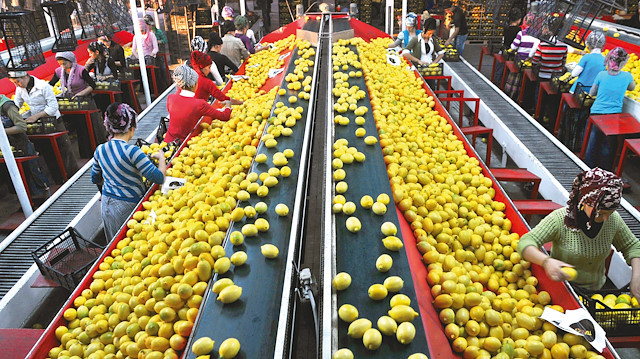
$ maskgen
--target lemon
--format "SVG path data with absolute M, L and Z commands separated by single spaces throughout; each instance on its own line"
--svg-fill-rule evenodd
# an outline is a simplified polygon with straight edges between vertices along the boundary
M 378 319 L 377 324 L 377 326 L 380 332 L 384 335 L 390 336 L 395 334 L 397 330 L 398 326 L 395 320 L 392 318 L 388 316 L 382 316 Z
M 407 359 L 429 359 L 425 354 L 419 353 L 413 353 L 415 354 L 411 354 Z
M 386 236 L 395 236 L 397 233 L 397 228 L 394 223 L 390 222 L 384 222 L 381 226 L 381 232 Z
M 248 258 L 246 252 L 242 251 L 238 251 L 233 254 L 230 259 L 231 263 L 236 267 L 241 266 L 245 264 Z
M 346 171 L 345 171 L 341 168 L 339 168 L 335 170 L 333 174 L 333 179 L 336 181 L 342 181 L 346 176 Z
M 332 359 L 353 359 L 354 357 L 352 351 L 346 348 L 343 348 L 338 350 L 332 355 Z
M 344 304 L 339 308 L 338 312 L 339 318 L 346 322 L 352 322 L 358 318 L 359 314 L 357 308 L 352 305 L 348 304 Z
M 268 159 L 266 154 L 260 154 L 256 155 L 254 160 L 258 163 L 265 163 L 267 160 Z
M 371 321 L 365 318 L 361 318 L 354 321 L 349 325 L 347 335 L 353 338 L 357 339 L 362 338 L 365 332 L 369 329 L 371 329 L 372 325 Z
M 65 319 L 66 320 L 70 322 L 70 321 L 74 320 L 77 316 L 77 312 L 75 308 L 70 308 L 66 309 L 63 315 L 63 316 Z
M 399 276 L 392 276 L 387 278 L 386 278 L 384 282 L 384 287 L 390 292 L 396 292 L 400 291 L 403 287 L 404 282 L 403 281 Z
M 212 288 L 212 291 L 217 294 L 218 294 L 225 288 L 234 284 L 232 280 L 228 278 L 222 278 L 217 280 L 214 284 Z
M 369 287 L 368 292 L 369 297 L 374 300 L 380 300 L 385 299 L 388 293 L 388 290 L 384 285 L 380 284 L 374 284 Z
M 410 306 L 411 301 L 409 297 L 403 294 L 397 294 L 392 297 L 390 301 L 390 305 L 392 308 L 398 305 Z
M 396 337 L 398 341 L 402 344 L 407 345 L 412 342 L 415 336 L 416 332 L 415 328 L 413 324 L 409 322 L 401 322 L 398 326 L 396 333 Z
M 567 280 L 571 281 L 575 279 L 577 276 L 577 272 L 574 268 L 570 267 L 562 267 L 562 271 L 568 276 L 568 279 Z
M 361 228 L 361 224 L 360 220 L 356 217 L 349 217 L 346 221 L 346 227 L 349 231 L 353 233 L 357 233 Z
M 203 337 L 198 339 L 197 339 L 192 346 L 192 350 L 195 355 L 198 356 L 202 355 L 206 355 L 212 352 L 214 346 L 214 342 L 211 338 L 207 337 Z
M 340 194 L 346 193 L 348 189 L 348 185 L 345 181 L 341 181 L 337 183 L 335 187 L 335 191 Z
M 343 212 L 343 205 L 340 203 L 335 203 L 332 207 L 332 212 L 335 214 Z
M 377 198 L 376 201 L 381 203 L 385 205 L 388 205 L 390 201 L 390 199 L 389 195 L 385 193 L 381 193 Z
M 376 202 L 372 204 L 371 208 L 374 213 L 375 214 L 380 216 L 385 214 L 387 210 L 387 209 L 386 205 L 380 202 Z
M 283 203 L 279 203 L 275 208 L 275 212 L 280 216 L 287 216 L 289 212 L 289 208 L 284 204 Z
M 262 218 L 258 218 L 254 223 L 258 231 L 263 232 L 264 232 L 268 231 L 269 227 L 269 223 L 266 219 Z
M 419 314 L 413 310 L 414 309 L 404 304 L 400 304 L 392 307 L 388 312 L 389 316 L 395 320 L 400 323 L 405 322 L 412 321 Z
M 262 246 L 261 247 L 261 252 L 265 258 L 272 259 L 274 259 L 278 257 L 279 251 L 277 247 L 275 245 L 271 244 L 266 244 Z
M 266 203 L 262 202 L 258 202 L 254 207 L 257 213 L 260 214 L 264 213 L 267 211 L 268 207 Z
M 230 235 L 229 239 L 232 244 L 236 246 L 242 245 L 244 241 L 244 235 L 239 231 L 233 231 Z
M 290 176 L 291 172 L 291 168 L 287 166 L 282 166 L 280 169 L 280 175 L 285 178 Z
M 367 209 L 371 208 L 374 202 L 372 197 L 368 195 L 366 195 L 361 198 L 360 203 L 363 208 Z
M 350 201 L 345 203 L 344 203 L 342 207 L 342 212 L 347 215 L 350 215 L 354 213 L 356 209 L 356 204 Z
M 397 237 L 393 236 L 388 236 L 381 241 L 383 241 L 383 245 L 389 250 L 394 251 L 399 251 L 402 247 L 403 249 L 403 244 L 401 240 Z
M 387 254 L 383 254 L 377 258 L 376 263 L 376 268 L 381 272 L 386 272 L 392 267 L 393 261 L 392 257 Z
M 366 130 L 363 128 L 361 127 L 357 129 L 356 128 L 355 135 L 358 137 L 364 137 L 366 134 Z
M 219 353 L 220 359 L 230 359 L 236 357 L 240 349 L 240 342 L 235 338 L 229 338 L 222 342 L 219 349 Z
M 365 144 L 370 145 L 375 145 L 378 141 L 376 137 L 374 136 L 366 136 L 364 140 Z
M 356 124 L 361 126 L 364 125 L 366 121 L 365 118 L 361 116 L 357 116 L 355 119 L 355 122 Z
M 223 274 L 227 272 L 230 268 L 231 263 L 230 259 L 226 257 L 222 257 L 222 258 L 217 259 L 214 264 L 214 268 L 215 272 L 219 274 Z
M 245 236 L 250 237 L 256 236 L 258 232 L 258 229 L 255 224 L 246 224 L 242 227 L 241 231 Z
M 219 294 L 217 300 L 218 300 L 225 304 L 233 303 L 239 299 L 242 293 L 242 288 L 238 286 L 234 285 L 230 285 L 230 286 L 224 288 Z
M 366 330 L 363 336 L 363 343 L 365 347 L 369 350 L 377 350 L 380 346 L 382 342 L 382 334 L 378 330 L 374 328 L 369 328 L 371 329 Z
M 350 286 L 351 282 L 351 277 L 348 273 L 344 272 L 341 272 L 336 275 L 333 279 L 332 284 L 335 289 L 339 291 L 345 290 L 346 289 Z

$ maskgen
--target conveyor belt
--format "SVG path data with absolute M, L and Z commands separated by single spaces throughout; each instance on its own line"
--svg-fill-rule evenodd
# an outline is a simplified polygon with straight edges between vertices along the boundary
M 0 301 L 26 272 L 33 263 L 31 252 L 66 229 L 68 225 L 93 197 L 97 191 L 97 187 L 91 183 L 91 161 L 90 161 L 60 189 L 61 194 L 55 193 L 54 199 L 43 204 L 44 210 L 40 209 L 26 221 L 32 221 L 25 227 L 20 227 L 5 240 L 0 246 Z M 167 115 L 166 102 L 166 96 L 174 90 L 165 92 L 162 97 L 154 102 L 151 109 L 147 111 L 140 117 L 134 138 L 146 138 L 156 130 L 160 117 Z
M 521 112 L 505 99 L 491 86 L 487 83 L 485 78 L 470 68 L 466 62 L 448 62 L 447 64 L 475 93 L 500 119 L 558 181 L 567 191 L 571 191 L 572 184 L 575 176 L 584 170 L 576 162 L 565 153 L 538 128 L 527 119 Z M 620 207 L 618 212 L 635 236 L 640 238 L 640 222 L 624 208 Z

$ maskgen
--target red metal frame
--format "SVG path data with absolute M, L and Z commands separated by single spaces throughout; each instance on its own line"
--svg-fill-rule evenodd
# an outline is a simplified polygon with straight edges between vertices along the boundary
M 482 72 L 482 65 L 484 56 L 490 56 L 492 55 L 490 49 L 486 46 L 482 46 L 481 48 L 480 59 L 479 57 L 478 71 Z
M 47 134 L 40 134 L 28 135 L 29 140 L 49 140 L 51 146 L 59 168 L 60 170 L 63 182 L 67 181 L 68 177 L 61 155 L 58 143 L 57 142 L 57 138 L 63 135 L 68 133 L 68 131 L 61 131 L 63 132 L 58 132 Z
M 511 73 L 515 73 L 519 72 L 516 66 L 515 65 L 514 61 L 505 61 L 505 65 L 504 69 L 503 76 L 500 87 L 500 89 L 504 91 L 504 87 L 506 82 L 507 72 L 508 71 Z
M 90 139 L 91 149 L 93 152 L 96 148 L 96 144 L 93 127 L 91 119 L 91 115 L 92 113 L 100 111 L 99 109 L 94 109 L 90 110 L 72 110 L 68 111 L 64 110 L 60 110 L 60 113 L 64 115 L 84 115 L 85 121 Z
M 495 84 L 495 77 L 496 63 L 505 63 L 505 59 L 503 55 L 501 54 L 493 54 L 493 63 L 492 67 L 491 78 L 490 77 L 491 82 Z M 503 70 L 503 74 L 504 76 L 504 72 Z M 501 88 L 503 86 L 502 84 Z
M 551 95 L 556 95 L 558 94 L 553 88 L 550 81 L 541 81 L 539 84 L 539 93 L 537 101 L 535 116 L 536 119 L 539 118 L 541 109 L 542 101 L 544 94 Z M 558 111 L 560 111 L 561 107 L 560 107 Z
M 623 140 L 622 139 L 624 135 L 636 134 L 640 133 L 640 121 L 639 121 L 629 113 L 619 113 L 621 114 L 599 115 L 593 115 L 589 117 L 582 146 L 580 157 L 584 158 L 593 123 L 604 133 L 605 136 L 618 136 L 619 139 L 616 151 L 616 156 L 621 152 Z
M 464 90 L 438 90 L 433 92 L 437 95 L 451 95 L 446 97 L 453 97 L 453 95 L 457 95 L 459 97 L 464 97 Z M 446 102 L 446 108 L 448 112 L 450 109 L 450 102 Z
M 441 81 L 443 80 L 447 80 L 447 91 L 452 90 L 451 84 L 452 80 L 452 76 L 440 75 L 436 75 L 438 76 L 427 76 L 423 77 L 425 81 L 426 80 L 436 80 L 436 90 L 440 90 Z
M 624 164 L 626 160 L 626 154 L 627 150 L 633 151 L 636 155 L 640 156 L 640 139 L 625 139 L 622 151 L 621 156 L 616 174 L 617 176 L 621 176 Z
M 562 105 L 566 104 L 572 110 L 580 109 L 580 105 L 575 98 L 573 94 L 569 93 L 562 93 L 561 99 L 554 129 L 554 136 L 558 136 L 559 129 L 562 119 L 564 106 Z
M 19 170 L 20 175 L 24 186 L 28 196 L 30 202 L 33 206 L 33 202 L 31 196 L 31 195 L 28 184 L 26 180 L 25 174 L 22 163 L 26 161 L 38 158 L 38 156 L 34 155 L 32 156 L 26 156 L 18 157 L 14 156 L 15 161 Z M 5 158 L 3 157 L 1 158 L 0 159 L 0 163 L 6 163 Z
M 498 181 L 513 182 L 533 182 L 534 185 L 532 189 L 531 199 L 537 199 L 538 194 L 539 186 L 541 182 L 541 178 L 532 173 L 525 169 L 517 168 L 519 169 L 495 168 L 490 168 L 490 170 L 494 176 Z

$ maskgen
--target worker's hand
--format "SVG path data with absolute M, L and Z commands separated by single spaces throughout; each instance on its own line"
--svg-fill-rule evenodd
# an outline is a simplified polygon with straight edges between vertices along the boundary
M 235 99 L 231 98 L 233 99 L 230 99 L 230 103 L 233 105 L 241 105 L 245 102 L 244 101 Z
M 451 42 L 450 40 L 446 40 L 444 44 L 444 47 L 448 46 Z
M 549 278 L 555 281 L 561 281 L 568 280 L 569 276 L 563 271 L 562 272 L 562 267 L 574 267 L 569 264 L 559 260 L 549 257 L 544 263 L 544 267 L 545 271 Z
M 163 161 L 165 159 L 163 151 L 157 151 L 151 155 L 151 157 L 157 159 L 159 161 Z
M 635 297 L 640 303 L 640 278 L 634 278 L 632 277 L 630 285 L 630 291 L 634 298 Z
M 38 119 L 39 118 L 35 115 L 33 115 L 31 116 L 26 119 L 25 118 L 25 122 L 30 123 L 35 123 Z

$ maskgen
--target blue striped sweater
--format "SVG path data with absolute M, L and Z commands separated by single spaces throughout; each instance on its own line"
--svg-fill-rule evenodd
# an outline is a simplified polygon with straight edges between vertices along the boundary
M 92 169 L 92 182 L 96 184 L 104 179 L 102 190 L 103 195 L 130 202 L 138 202 L 143 196 L 145 192 L 145 187 L 143 183 L 143 177 L 152 182 L 160 184 L 164 181 L 164 176 L 160 170 L 152 163 L 139 147 L 127 144 L 124 140 L 114 139 L 98 146 L 94 154 L 94 163 Z

